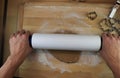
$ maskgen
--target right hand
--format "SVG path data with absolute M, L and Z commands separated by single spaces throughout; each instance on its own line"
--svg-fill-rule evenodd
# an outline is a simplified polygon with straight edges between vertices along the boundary
M 120 37 L 115 35 L 109 34 L 103 34 L 102 37 L 103 42 L 101 43 L 103 43 L 102 46 L 102 50 L 100 52 L 101 55 L 104 59 L 108 65 L 112 70 L 115 76 L 117 76 L 115 75 L 119 76 L 119 78 L 120 78 L 120 41 Z

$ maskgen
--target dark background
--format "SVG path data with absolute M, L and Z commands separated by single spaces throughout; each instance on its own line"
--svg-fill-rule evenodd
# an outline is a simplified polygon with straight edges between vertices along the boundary
M 3 62 L 3 53 L 4 51 L 3 50 L 4 46 L 3 48 L 4 44 L 3 41 L 4 43 L 4 30 L 6 22 L 6 18 L 7 8 L 7 0 L 0 0 L 0 68 L 2 66 Z

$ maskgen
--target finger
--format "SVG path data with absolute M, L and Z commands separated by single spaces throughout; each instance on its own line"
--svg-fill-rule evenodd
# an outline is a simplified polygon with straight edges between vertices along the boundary
M 15 33 L 13 33 L 10 37 L 10 38 L 15 37 Z
M 102 39 L 107 38 L 107 36 L 108 38 L 107 33 L 103 33 L 102 35 Z
M 120 39 L 120 36 L 117 37 Z
M 25 30 L 21 30 L 20 32 L 20 36 L 21 35 L 26 33 Z
M 22 36 L 21 35 L 21 31 L 18 31 L 18 33 L 17 31 L 15 35 L 18 37 Z
M 18 31 L 14 33 L 14 35 L 16 38 L 19 32 Z
M 21 35 L 27 38 L 29 37 L 30 33 L 29 31 L 25 31 L 24 29 L 24 34 Z
M 113 37 L 117 39 L 118 37 L 116 34 L 112 34 Z
M 105 41 L 107 37 L 107 33 L 103 33 L 102 36 L 102 45 L 101 45 L 103 49 L 104 40 Z
M 16 34 L 19 34 L 20 32 L 21 31 L 17 31 Z
M 30 36 L 30 31 L 26 31 L 26 35 L 29 36 Z
M 29 35 L 30 35 L 30 31 L 26 31 L 26 34 Z
M 112 34 L 108 33 L 107 36 L 111 38 L 112 38 Z
M 17 31 L 15 34 L 16 37 L 19 35 L 20 31 Z
M 112 34 L 112 37 L 116 38 L 116 35 L 114 34 Z

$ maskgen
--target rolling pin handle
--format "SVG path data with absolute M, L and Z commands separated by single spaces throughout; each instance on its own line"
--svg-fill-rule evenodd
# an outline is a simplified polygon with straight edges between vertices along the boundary
M 33 48 L 32 45 L 32 35 L 30 35 L 29 38 L 29 44 L 31 48 Z
M 99 51 L 103 50 L 102 49 L 103 40 L 101 36 L 101 45 Z

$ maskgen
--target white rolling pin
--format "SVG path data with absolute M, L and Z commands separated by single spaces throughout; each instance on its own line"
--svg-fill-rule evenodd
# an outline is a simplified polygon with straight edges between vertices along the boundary
M 35 49 L 44 49 L 59 50 L 73 50 L 88 51 L 99 51 L 101 47 L 101 37 L 97 35 L 75 35 L 59 34 L 46 34 L 34 33 L 31 37 L 30 43 L 31 41 L 31 46 Z

